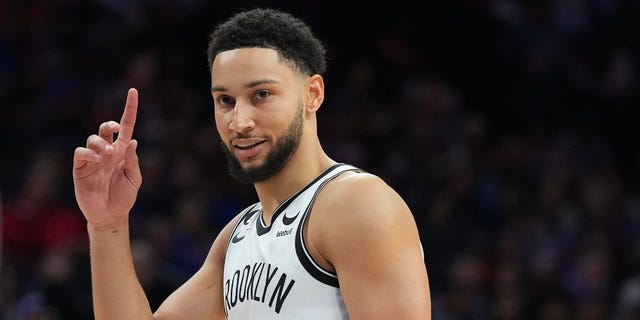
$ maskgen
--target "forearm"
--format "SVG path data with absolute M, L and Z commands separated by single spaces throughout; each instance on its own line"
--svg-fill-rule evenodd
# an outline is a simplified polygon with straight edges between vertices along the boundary
M 130 319 L 152 319 L 152 313 L 147 299 L 136 276 L 131 252 L 128 223 L 118 227 L 107 230 L 95 230 L 92 226 L 88 226 L 90 245 L 91 270 L 94 314 L 96 320 L 111 319 L 125 320 Z

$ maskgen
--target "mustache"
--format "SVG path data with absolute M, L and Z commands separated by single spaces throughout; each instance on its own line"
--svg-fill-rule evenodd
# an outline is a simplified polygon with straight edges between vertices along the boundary
M 229 140 L 242 139 L 259 138 L 260 138 L 259 136 L 252 134 L 235 134 L 229 138 L 231 139 Z
M 231 142 L 237 139 L 263 139 L 270 140 L 269 137 L 265 136 L 258 135 L 254 134 L 238 134 L 236 133 L 229 138 L 229 142 L 231 145 Z

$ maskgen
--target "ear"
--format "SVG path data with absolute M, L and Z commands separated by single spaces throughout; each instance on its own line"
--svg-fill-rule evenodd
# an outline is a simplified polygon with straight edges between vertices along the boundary
M 305 84 L 306 94 L 306 112 L 316 112 L 320 107 L 323 102 L 324 98 L 324 83 L 323 79 L 321 75 L 316 74 L 308 77 Z

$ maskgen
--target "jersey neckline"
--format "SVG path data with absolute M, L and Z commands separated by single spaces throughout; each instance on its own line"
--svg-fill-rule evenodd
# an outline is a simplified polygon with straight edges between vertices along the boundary
M 327 168 L 315 178 L 304 187 L 291 196 L 279 205 L 275 209 L 269 225 L 264 221 L 262 205 L 260 210 L 258 219 L 258 223 L 256 223 L 257 228 L 257 232 L 259 236 L 269 232 L 274 222 L 283 211 L 301 194 L 314 184 L 325 176 L 330 172 L 339 167 L 346 165 L 345 163 L 337 163 L 332 165 Z

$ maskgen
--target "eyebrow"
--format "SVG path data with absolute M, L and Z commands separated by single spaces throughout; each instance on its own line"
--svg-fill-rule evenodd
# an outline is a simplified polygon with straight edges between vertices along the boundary
M 271 79 L 259 79 L 261 80 L 256 80 L 248 83 L 244 85 L 244 88 L 250 88 L 269 83 L 278 83 L 278 81 Z M 211 88 L 211 92 L 224 92 L 228 90 L 224 86 L 220 86 L 212 86 Z

